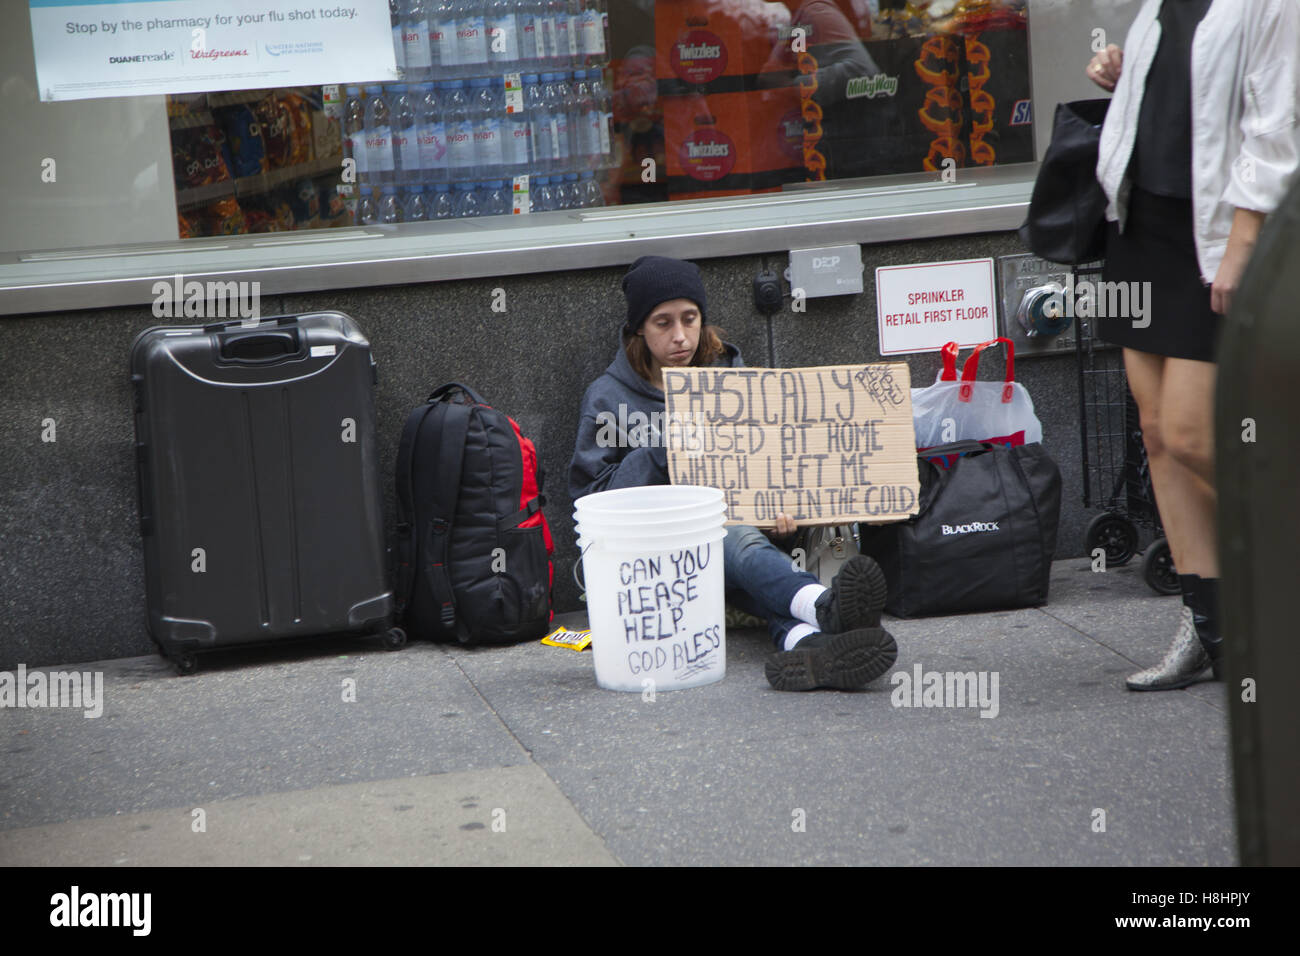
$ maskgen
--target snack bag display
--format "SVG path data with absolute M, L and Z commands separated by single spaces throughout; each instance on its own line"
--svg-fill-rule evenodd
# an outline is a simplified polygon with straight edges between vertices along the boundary
M 265 141 L 262 134 L 261 124 L 255 112 L 247 104 L 240 104 L 215 111 L 215 115 L 225 131 L 232 159 L 232 171 L 235 177 L 251 176 L 265 172 L 270 168 L 267 161 Z
M 281 99 L 281 114 L 288 117 L 288 132 L 289 144 L 287 165 L 296 165 L 309 162 L 312 158 L 312 108 L 305 98 L 296 93 L 289 93 Z
M 231 175 L 227 165 L 225 136 L 215 125 L 176 130 L 172 138 L 172 156 L 175 185 L 178 190 L 202 186 L 229 180 Z
M 242 234 L 247 231 L 243 212 L 237 200 L 233 196 L 220 199 L 204 208 L 203 215 L 207 222 L 206 234 L 214 236 Z
M 260 126 L 268 165 L 270 169 L 278 169 L 291 164 L 293 147 L 292 132 L 292 120 L 288 107 L 273 94 L 269 94 L 253 104 L 253 111 Z

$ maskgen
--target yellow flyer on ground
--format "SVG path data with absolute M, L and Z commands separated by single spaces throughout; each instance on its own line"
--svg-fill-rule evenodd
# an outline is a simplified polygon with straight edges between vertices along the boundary
M 801 524 L 897 522 L 917 513 L 919 492 L 908 366 L 903 363 L 785 369 L 664 368 L 669 473 L 674 484 L 704 485 L 724 491 L 729 523 L 771 527 L 782 512 Z

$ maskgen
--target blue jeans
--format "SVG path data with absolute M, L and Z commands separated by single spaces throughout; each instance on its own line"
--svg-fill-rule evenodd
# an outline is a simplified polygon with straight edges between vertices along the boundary
M 820 584 L 817 577 L 807 572 L 794 570 L 791 556 L 780 550 L 759 530 L 752 526 L 734 525 L 727 527 L 724 548 L 725 597 L 728 602 L 748 613 L 767 619 L 771 635 L 778 648 L 782 647 L 785 635 L 799 620 L 790 616 L 790 604 L 796 593 L 807 584 Z

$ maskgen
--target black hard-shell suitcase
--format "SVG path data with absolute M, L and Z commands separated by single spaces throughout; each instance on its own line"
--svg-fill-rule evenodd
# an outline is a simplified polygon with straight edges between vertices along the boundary
M 182 674 L 197 667 L 196 652 L 226 646 L 337 632 L 381 633 L 388 647 L 402 646 L 405 634 L 391 626 L 394 601 L 387 581 L 374 406 L 375 367 L 367 341 L 349 317 L 336 311 L 244 321 L 149 328 L 137 336 L 130 355 L 134 392 L 141 530 L 144 542 L 150 634 Z

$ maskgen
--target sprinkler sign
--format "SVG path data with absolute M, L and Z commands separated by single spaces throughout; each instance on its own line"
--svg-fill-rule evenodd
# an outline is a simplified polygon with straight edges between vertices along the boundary
M 664 369 L 669 469 L 673 484 L 710 486 L 724 492 L 729 522 L 772 528 L 782 512 L 801 524 L 880 523 L 899 521 L 917 513 L 919 492 L 909 370 L 905 363 L 789 369 Z

